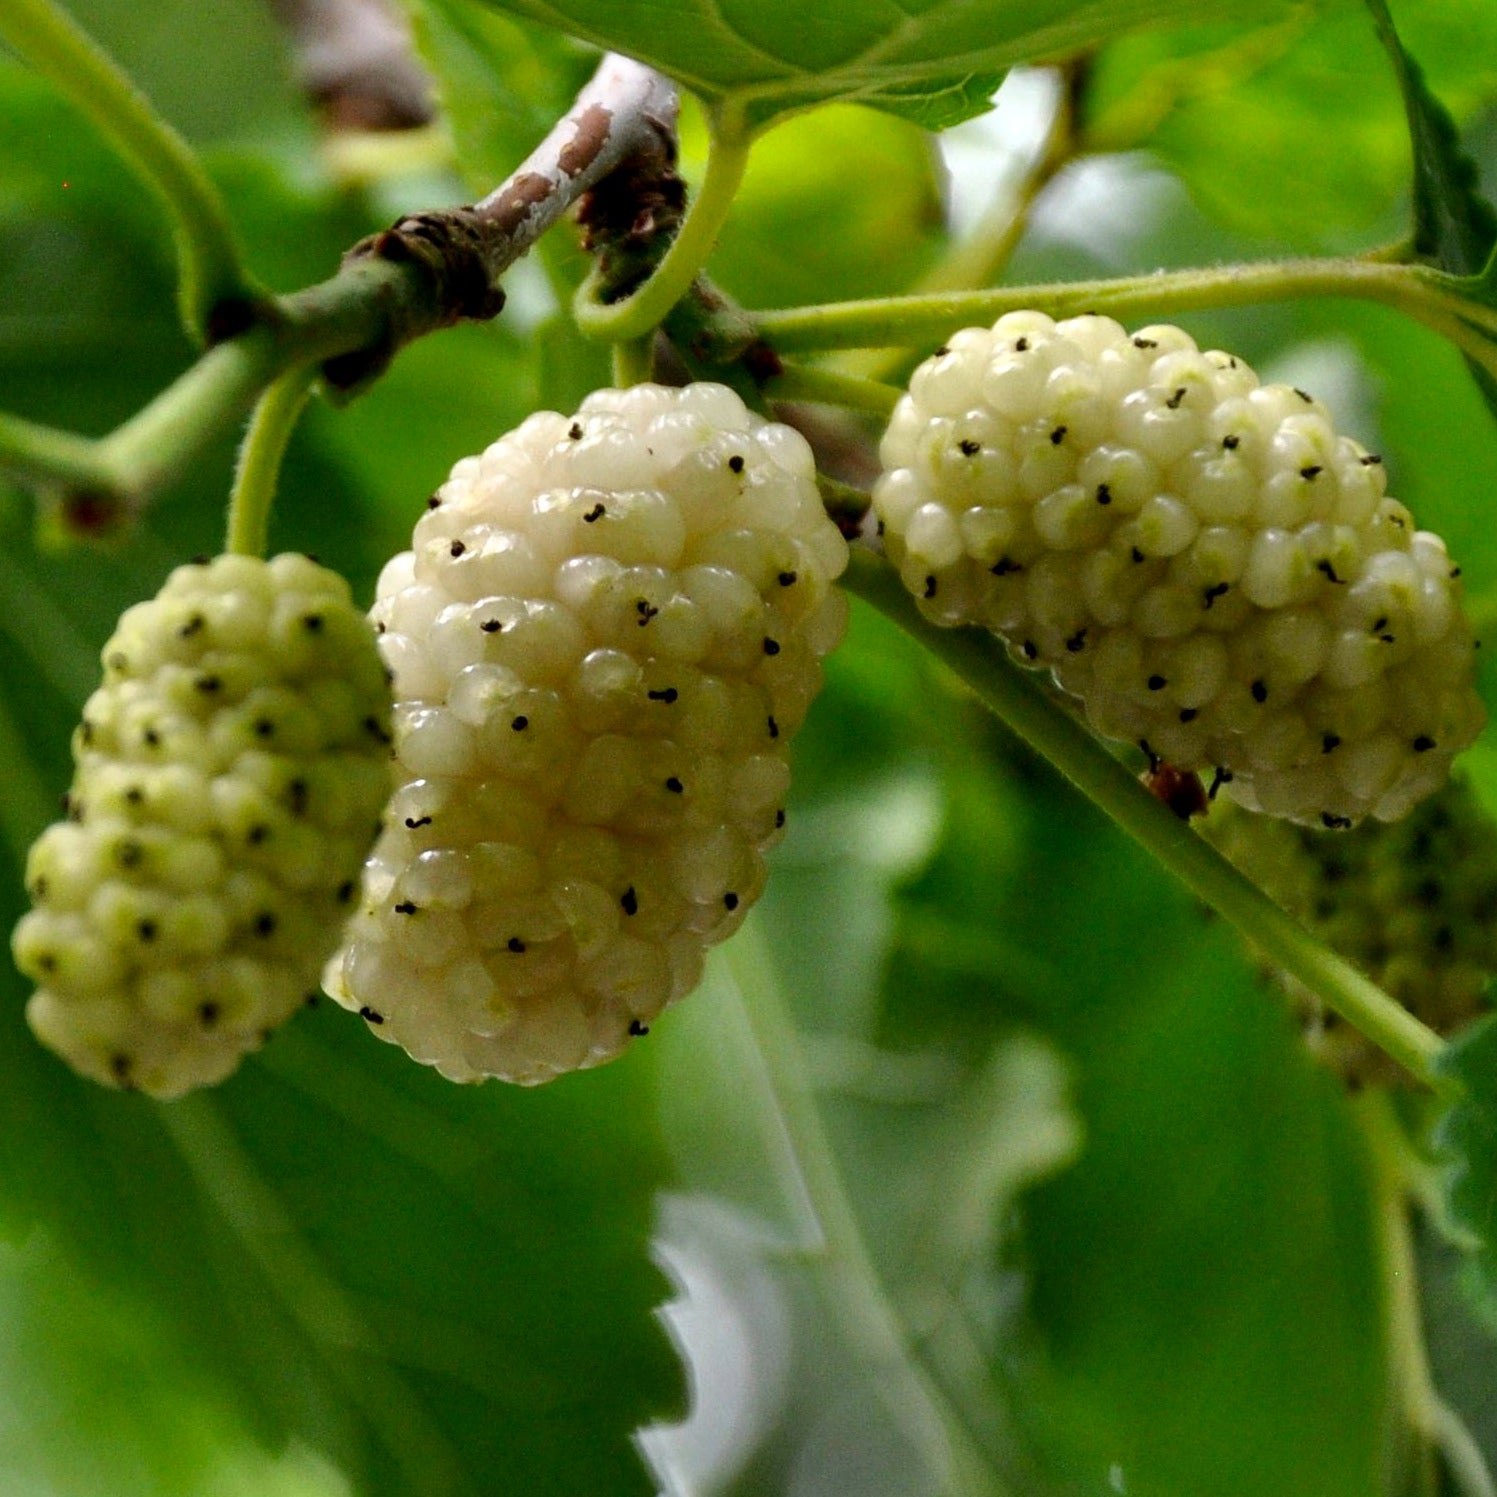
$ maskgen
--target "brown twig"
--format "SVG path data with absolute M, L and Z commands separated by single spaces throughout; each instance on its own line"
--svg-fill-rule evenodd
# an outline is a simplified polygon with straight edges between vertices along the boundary
M 409 26 L 389 0 L 269 0 L 291 38 L 303 87 L 319 108 L 327 125 L 334 130 L 401 130 L 427 124 L 432 116 L 433 80 L 414 53 Z
M 95 441 L 0 415 L 0 472 L 11 473 L 52 494 L 64 517 L 73 511 L 72 498 L 86 493 L 90 516 L 98 510 L 97 495 L 108 496 L 110 514 L 127 518 L 190 467 L 203 451 L 242 420 L 265 387 L 290 368 L 315 362 L 333 390 L 352 392 L 380 374 L 401 347 L 416 338 L 463 320 L 493 317 L 504 303 L 499 279 L 570 207 L 613 172 L 644 160 L 666 171 L 674 159 L 675 91 L 660 75 L 630 60 L 609 54 L 564 118 L 507 181 L 475 205 L 410 216 L 353 247 L 332 279 L 275 300 L 267 312 L 223 340 L 117 431 Z
M 567 114 L 505 183 L 474 205 L 410 215 L 353 247 L 344 257 L 345 267 L 371 259 L 412 266 L 427 280 L 427 295 L 393 306 L 382 339 L 324 364 L 324 374 L 333 388 L 350 389 L 379 374 L 402 345 L 423 334 L 461 320 L 485 320 L 498 314 L 505 300 L 499 279 L 565 212 L 614 173 L 660 175 L 672 170 L 677 93 L 661 75 L 630 59 L 610 53 Z

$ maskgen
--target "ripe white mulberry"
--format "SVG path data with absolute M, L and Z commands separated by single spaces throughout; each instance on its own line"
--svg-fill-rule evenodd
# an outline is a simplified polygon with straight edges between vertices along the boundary
M 1103 736 L 1130 741 L 1181 769 L 1207 771 L 1245 806 L 1302 822 L 1344 827 L 1368 814 L 1394 820 L 1445 780 L 1453 756 L 1474 741 L 1486 717 L 1473 685 L 1473 639 L 1462 608 L 1459 574 L 1437 535 L 1415 531 L 1408 510 L 1387 495 L 1381 460 L 1333 430 L 1324 407 L 1300 390 L 1260 383 L 1240 358 L 1199 349 L 1179 328 L 1159 326 L 1130 335 L 1111 319 L 1091 315 L 1060 322 L 1026 311 L 1003 316 L 992 329 L 963 329 L 917 370 L 885 433 L 874 501 L 888 552 L 926 617 L 942 625 L 979 624 L 999 633 L 1022 663 L 1049 669 Z
M 780 837 L 789 772 L 785 752 L 821 683 L 820 661 L 844 630 L 845 601 L 831 583 L 846 565 L 847 546 L 821 505 L 809 446 L 789 427 L 760 420 L 726 387 L 704 383 L 679 390 L 650 385 L 593 393 L 575 416 L 537 413 L 478 456 L 460 460 L 416 527 L 412 549 L 386 566 L 372 614 L 396 685 L 395 741 L 399 782 L 385 830 L 364 872 L 364 903 L 327 975 L 327 989 L 387 1038 L 456 1081 L 493 1077 L 531 1084 L 609 1059 L 700 980 L 705 948 L 735 931 L 765 881 L 762 853 Z
M 371 630 L 341 577 L 303 556 L 287 554 L 268 561 L 230 554 L 175 569 L 156 598 L 128 609 L 103 652 L 104 681 L 88 700 L 74 737 L 75 777 L 65 801 L 67 818 L 46 830 L 30 851 L 26 881 L 35 908 L 19 922 L 12 943 L 17 966 L 39 985 L 26 1011 L 34 1032 L 79 1071 L 101 1082 L 168 1098 L 221 1079 L 316 990 L 320 971 L 355 903 L 358 874 L 389 791 L 389 687 Z
M 1446 1035 L 1485 1010 L 1484 990 L 1497 971 L 1497 827 L 1463 777 L 1457 776 L 1395 824 L 1368 822 L 1348 832 L 1331 833 L 1219 807 L 1205 823 L 1206 836 L 1234 863 L 1323 942 L 1351 962 L 1432 1029 Z M 1312 1051 L 1355 1083 L 1407 1084 L 1408 1074 L 1287 973 L 1274 973 L 1296 1004 Z

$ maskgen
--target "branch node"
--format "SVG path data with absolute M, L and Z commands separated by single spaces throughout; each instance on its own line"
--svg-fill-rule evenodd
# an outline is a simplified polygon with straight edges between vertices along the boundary
M 118 535 L 136 515 L 137 508 L 121 493 L 103 488 L 79 487 L 59 490 L 43 496 L 45 520 L 50 531 L 56 535 L 72 540 L 94 541 Z
M 239 295 L 222 297 L 209 310 L 204 321 L 204 336 L 206 347 L 211 348 L 239 336 L 261 323 L 270 324 L 280 319 L 275 303 L 265 299 Z
M 323 374 L 331 388 L 348 392 L 381 374 L 402 346 L 420 335 L 467 320 L 484 321 L 497 316 L 506 301 L 491 264 L 493 229 L 470 206 L 408 215 L 392 226 L 355 244 L 343 257 L 344 270 L 374 260 L 414 267 L 423 282 L 422 294 L 412 299 L 387 296 L 381 334 L 370 345 L 331 358 L 323 366 Z

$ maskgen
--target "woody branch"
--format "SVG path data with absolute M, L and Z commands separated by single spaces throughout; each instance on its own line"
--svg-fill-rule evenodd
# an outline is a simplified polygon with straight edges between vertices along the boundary
M 0 474 L 9 474 L 51 495 L 81 529 L 100 528 L 140 510 L 151 497 L 174 482 L 208 446 L 243 419 L 265 387 L 290 369 L 317 364 L 329 389 L 350 394 L 380 374 L 407 342 L 460 321 L 493 318 L 503 306 L 502 275 L 586 193 L 620 170 L 669 173 L 674 160 L 675 90 L 663 77 L 633 61 L 610 53 L 560 122 L 506 181 L 474 205 L 411 215 L 349 249 L 332 279 L 272 301 L 251 325 L 210 349 L 174 383 L 113 432 L 93 440 L 0 412 Z

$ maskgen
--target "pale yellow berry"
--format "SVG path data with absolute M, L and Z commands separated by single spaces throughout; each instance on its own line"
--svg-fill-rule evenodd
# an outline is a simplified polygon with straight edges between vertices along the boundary
M 44 832 L 30 852 L 26 880 L 35 908 L 19 922 L 12 942 L 17 966 L 39 985 L 26 1011 L 37 1036 L 88 1077 L 166 1098 L 223 1079 L 311 994 L 354 901 L 356 880 L 389 790 L 389 690 L 372 632 L 342 578 L 302 556 L 287 554 L 269 562 L 234 555 L 176 569 L 155 599 L 128 609 L 104 651 L 105 681 L 89 700 L 74 741 L 76 768 L 65 819 Z
M 841 636 L 846 604 L 832 583 L 846 565 L 847 547 L 821 506 L 810 448 L 792 429 L 760 420 L 723 386 L 597 391 L 574 416 L 540 412 L 478 456 L 459 461 L 415 529 L 412 547 L 386 566 L 372 615 L 395 680 L 397 785 L 386 828 L 365 869 L 362 907 L 326 976 L 328 990 L 380 1034 L 456 1081 L 495 1077 L 530 1084 L 610 1059 L 699 981 L 706 947 L 735 931 L 765 882 L 764 852 L 782 835 L 788 747 L 821 683 L 820 660 Z
M 979 624 L 999 633 L 1022 664 L 1049 669 L 1102 735 L 1133 741 L 1179 768 L 1204 772 L 1245 806 L 1301 822 L 1341 827 L 1368 815 L 1394 820 L 1446 780 L 1453 757 L 1476 738 L 1486 714 L 1474 688 L 1474 645 L 1458 575 L 1437 535 L 1416 531 L 1406 508 L 1385 496 L 1381 461 L 1335 431 L 1319 402 L 1287 386 L 1262 386 L 1240 358 L 1199 350 L 1179 328 L 1149 327 L 1131 336 L 1110 319 L 1090 315 L 1061 322 L 1027 311 L 1002 317 L 992 329 L 965 329 L 916 371 L 888 426 L 874 502 L 888 554 L 926 617 L 941 625 Z

